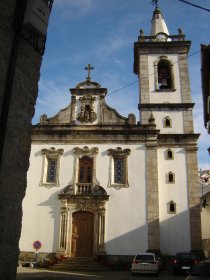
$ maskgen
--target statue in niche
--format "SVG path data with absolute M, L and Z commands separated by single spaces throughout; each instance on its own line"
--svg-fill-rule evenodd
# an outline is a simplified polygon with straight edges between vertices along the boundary
M 90 95 L 85 95 L 87 96 L 80 97 L 79 100 L 81 103 L 80 110 L 81 110 L 79 114 L 77 116 L 77 120 L 79 120 L 81 122 L 93 122 L 97 119 L 97 115 L 94 111 L 94 102 L 96 99 L 96 98 Z

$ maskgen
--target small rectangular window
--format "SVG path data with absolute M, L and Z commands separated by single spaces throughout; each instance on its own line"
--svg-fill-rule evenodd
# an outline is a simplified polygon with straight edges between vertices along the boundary
M 49 148 L 51 149 L 43 149 L 41 150 L 43 157 L 42 173 L 41 175 L 40 186 L 44 186 L 48 188 L 59 186 L 59 176 L 60 162 L 60 158 L 64 151 L 63 149 L 57 149 L 57 150 L 53 147 Z
M 48 158 L 47 161 L 48 159 L 47 175 L 46 182 L 52 183 L 56 182 L 56 178 L 57 164 L 57 159 Z
M 114 183 L 123 184 L 124 184 L 124 159 L 122 158 L 114 158 Z
M 129 187 L 128 178 L 128 156 L 130 155 L 131 151 L 130 149 L 122 149 L 121 147 L 117 147 L 117 148 L 108 150 L 108 155 L 110 155 L 110 169 L 108 187 L 113 187 L 118 190 L 118 189 L 125 188 Z

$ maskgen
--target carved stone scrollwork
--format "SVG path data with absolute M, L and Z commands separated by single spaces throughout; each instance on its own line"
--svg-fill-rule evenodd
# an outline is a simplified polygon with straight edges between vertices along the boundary
M 79 120 L 81 122 L 88 122 L 92 123 L 93 122 L 97 119 L 97 115 L 95 111 L 94 113 L 94 101 L 97 99 L 94 96 L 90 95 L 86 95 L 84 96 L 79 98 L 79 100 L 81 103 L 80 110 L 81 110 L 79 114 L 77 116 L 77 120 Z
M 130 155 L 131 150 L 129 149 L 124 149 L 124 150 L 120 147 L 115 148 L 117 149 L 108 149 L 108 155 L 115 156 L 126 156 Z
M 74 153 L 79 156 L 81 155 L 92 156 L 97 155 L 99 150 L 97 147 L 94 147 L 90 149 L 89 147 L 85 146 L 83 148 L 75 147 L 74 149 Z
M 85 211 L 87 206 L 87 203 L 85 199 L 81 200 L 80 204 L 81 202 L 81 211 Z
M 42 149 L 41 152 L 42 154 L 51 155 L 62 155 L 64 151 L 63 149 L 57 149 L 57 150 L 53 147 L 49 148 L 51 149 Z

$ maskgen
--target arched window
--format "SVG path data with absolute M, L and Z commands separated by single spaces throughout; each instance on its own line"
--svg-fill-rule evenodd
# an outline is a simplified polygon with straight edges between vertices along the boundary
M 168 183 L 174 183 L 175 181 L 175 174 L 173 172 L 169 172 L 167 178 L 168 176 Z
M 174 159 L 174 153 L 171 149 L 167 149 L 169 150 L 166 150 L 166 159 L 170 160 Z
M 98 149 L 99 148 L 95 147 L 90 148 L 86 146 L 82 147 L 84 148 L 76 147 L 73 149 L 75 157 L 74 166 L 74 171 L 72 181 L 71 179 L 72 184 L 72 188 L 75 194 L 81 195 L 82 194 L 88 194 L 86 193 L 92 194 L 95 186 L 101 185 L 100 184 L 96 178 L 96 158 L 98 153 Z
M 170 119 L 167 115 L 164 119 L 164 127 L 167 128 L 171 128 L 172 126 L 172 122 L 171 117 Z
M 158 91 L 173 91 L 175 90 L 174 75 L 173 62 L 169 60 L 167 56 L 161 56 L 157 59 L 159 60 L 154 61 L 154 65 L 155 81 L 155 90 Z
M 170 63 L 169 61 L 165 59 L 161 59 L 158 64 L 158 88 L 161 90 L 167 89 L 171 89 L 172 87 L 171 71 L 170 67 Z
M 92 183 L 93 165 L 93 159 L 86 156 L 85 156 L 79 159 L 79 173 L 78 182 L 81 183 Z
M 175 214 L 176 212 L 176 203 L 174 201 L 170 201 L 167 206 L 168 210 L 168 213 L 171 214 Z

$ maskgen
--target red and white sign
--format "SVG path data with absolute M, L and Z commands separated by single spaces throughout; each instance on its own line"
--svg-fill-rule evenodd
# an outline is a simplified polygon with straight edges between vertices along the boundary
M 34 241 L 33 246 L 35 250 L 39 250 L 42 246 L 42 244 L 39 240 L 35 240 L 37 241 Z

